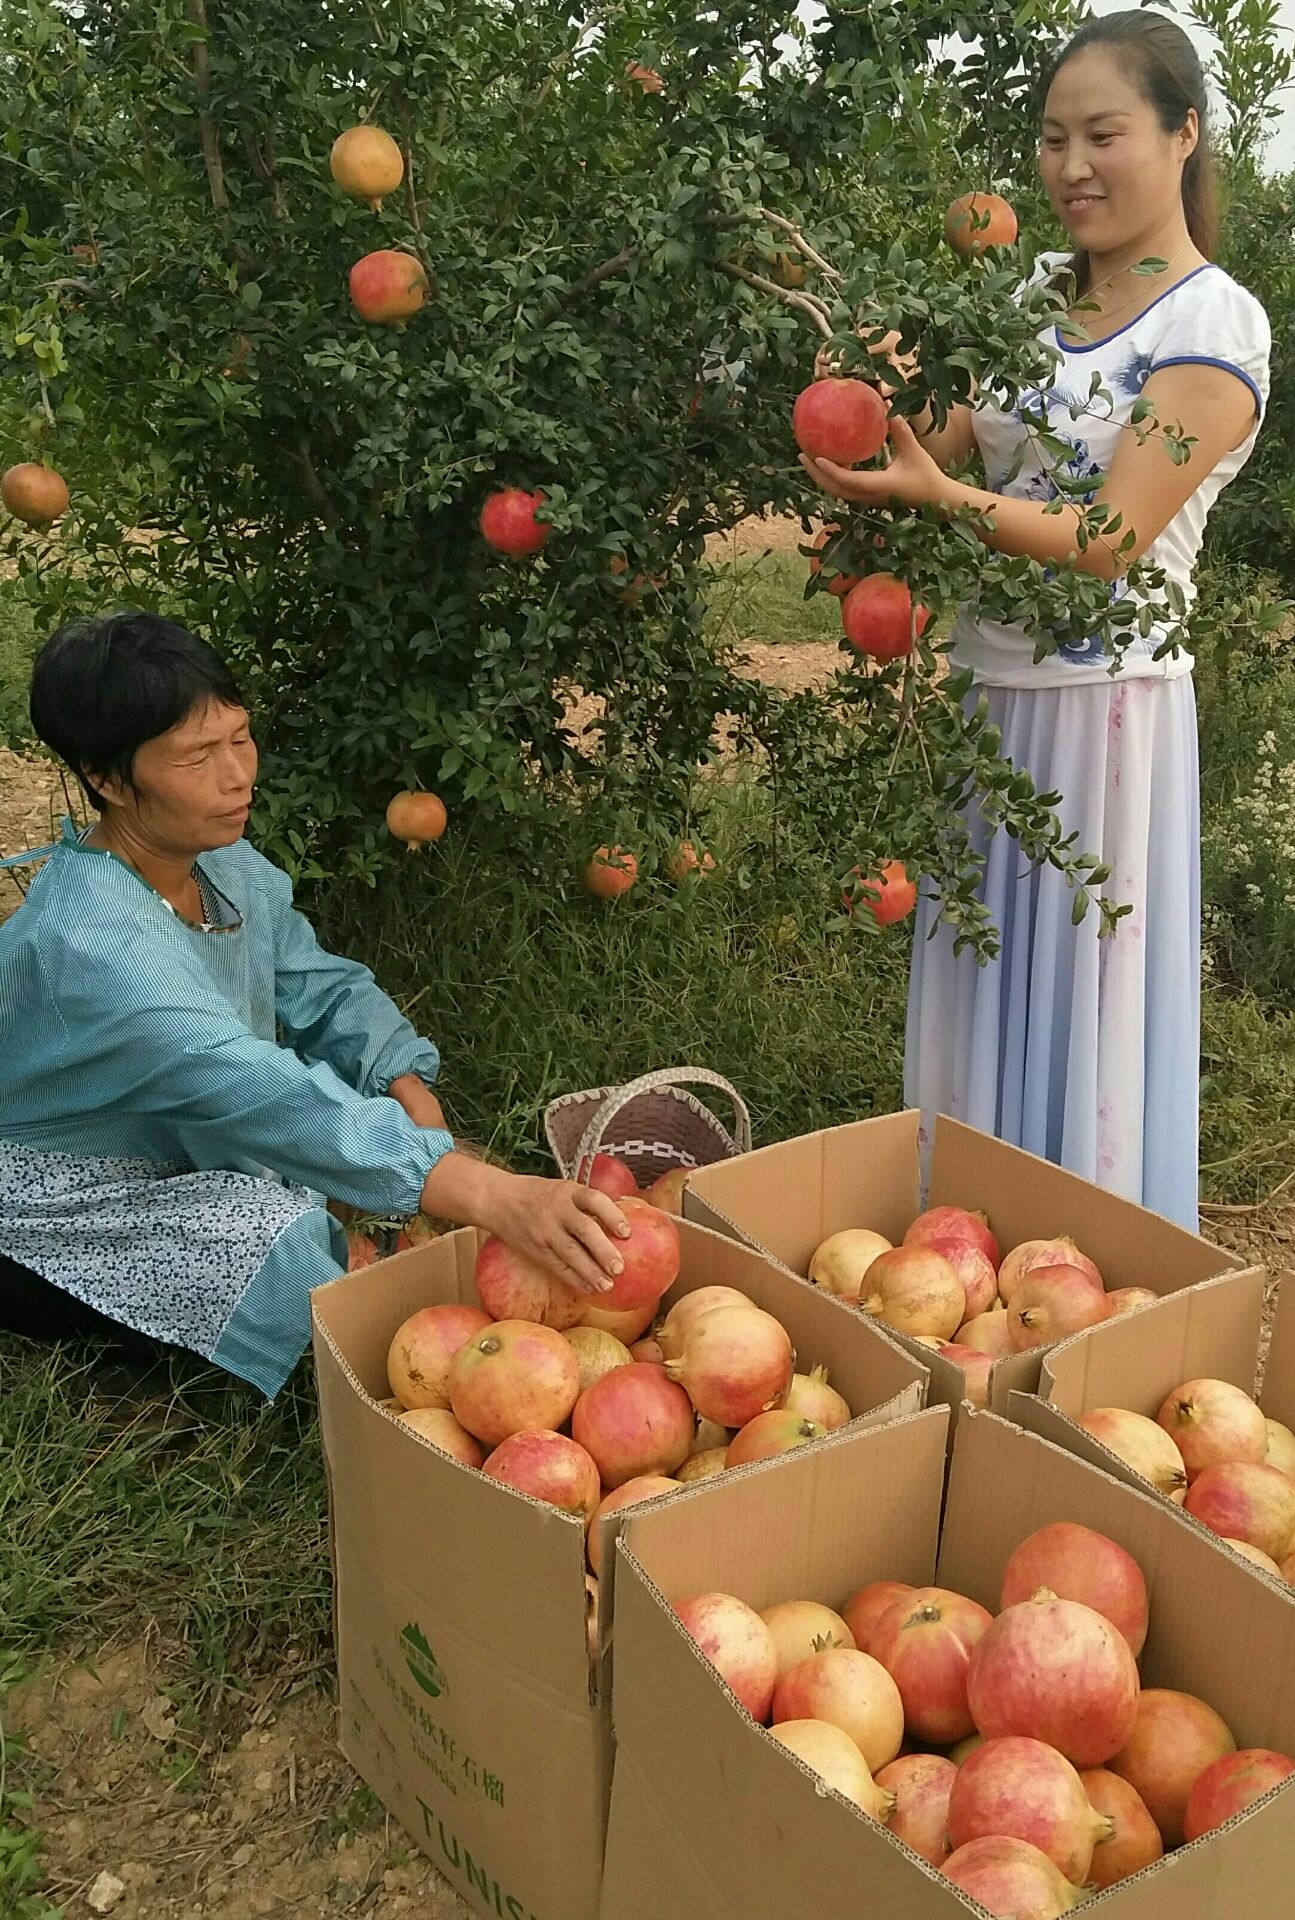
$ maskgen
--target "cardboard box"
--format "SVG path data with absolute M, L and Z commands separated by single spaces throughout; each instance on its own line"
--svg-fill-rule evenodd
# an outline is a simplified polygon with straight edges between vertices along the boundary
M 706 1513 L 680 1506 L 632 1515 L 621 1536 L 614 1705 L 618 1742 L 604 1886 L 602 1920 L 772 1920 L 962 1920 L 979 1911 L 884 1829 L 820 1785 L 745 1715 L 679 1625 L 670 1603 L 702 1589 L 735 1592 L 757 1608 L 790 1597 L 816 1597 L 838 1607 L 858 1585 L 879 1577 L 937 1581 L 996 1610 L 1003 1564 L 1017 1543 L 1040 1525 L 1065 1517 L 1101 1530 L 1135 1553 L 1149 1582 L 1152 1621 L 1140 1668 L 1146 1685 L 1175 1687 L 1206 1697 L 1228 1720 L 1240 1743 L 1295 1752 L 1295 1610 L 1207 1542 L 1168 1505 L 1126 1489 L 1085 1463 L 989 1414 L 966 1413 L 959 1424 L 938 1551 L 935 1534 L 944 1464 L 943 1409 L 862 1436 L 854 1456 L 818 1455 L 788 1462 L 784 1475 L 727 1486 Z M 1110 1920 L 1286 1920 L 1292 1911 L 1289 1860 L 1295 1825 L 1295 1786 L 1288 1786 L 1245 1818 L 1107 1892 L 1092 1909 Z
M 797 1276 L 805 1276 L 815 1248 L 831 1234 L 849 1227 L 870 1227 L 897 1244 L 921 1208 L 917 1113 L 905 1112 L 810 1134 L 696 1172 L 685 1189 L 685 1215 L 761 1247 Z M 1069 1234 L 1097 1264 L 1110 1290 L 1137 1284 L 1167 1294 L 1244 1266 L 1239 1258 L 1039 1158 L 942 1116 L 936 1121 L 927 1206 L 949 1204 L 985 1211 L 1003 1252 L 1028 1239 Z M 1044 1347 L 997 1362 L 990 1375 L 989 1406 L 1006 1414 L 1010 1394 L 1036 1390 Z M 895 1337 L 930 1369 L 930 1403 L 960 1407 L 964 1386 L 962 1371 L 919 1343 L 896 1333 Z
M 1256 1389 L 1264 1314 L 1265 1276 L 1261 1270 L 1247 1270 L 1175 1295 L 1137 1313 L 1119 1318 L 1052 1348 L 1044 1360 L 1037 1396 L 1012 1395 L 1009 1417 L 1132 1486 L 1145 1491 L 1145 1481 L 1078 1423 L 1082 1415 L 1100 1407 L 1120 1407 L 1154 1418 L 1170 1392 L 1189 1379 L 1224 1379 L 1252 1394 Z M 1278 1294 L 1260 1404 L 1267 1416 L 1295 1427 L 1295 1283 L 1288 1282 Z M 1217 1542 L 1218 1549 L 1270 1584 L 1280 1584 Z M 1281 1583 L 1279 1590 L 1295 1605 L 1295 1590 Z
M 578 1520 L 496 1484 L 431 1447 L 378 1403 L 387 1395 L 386 1356 L 394 1329 L 419 1306 L 475 1299 L 473 1271 L 481 1234 L 465 1230 L 338 1280 L 313 1295 L 316 1358 L 331 1507 L 342 1747 L 352 1764 L 471 1906 L 482 1915 L 548 1920 L 592 1920 L 598 1908 L 612 1748 L 606 1661 L 613 1607 L 614 1571 L 601 1582 L 597 1641 L 591 1645 L 586 1609 L 584 1529 Z M 849 1454 L 868 1427 L 921 1406 L 926 1376 L 901 1350 L 837 1303 L 812 1293 L 763 1257 L 729 1239 L 684 1223 L 682 1275 L 666 1301 L 705 1283 L 734 1285 L 783 1320 L 804 1362 L 824 1363 L 860 1419 L 815 1447 Z M 716 1481 L 665 1496 L 665 1504 L 712 1502 Z M 618 1515 L 605 1522 L 604 1571 L 613 1566 Z M 777 1460 L 739 1470 L 734 1479 L 761 1478 L 784 1470 Z

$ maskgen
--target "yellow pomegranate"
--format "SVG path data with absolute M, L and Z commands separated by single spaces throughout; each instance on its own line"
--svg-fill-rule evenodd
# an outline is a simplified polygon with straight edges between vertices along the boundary
M 404 176 L 404 160 L 399 145 L 384 129 L 368 124 L 361 124 L 346 130 L 335 141 L 330 152 L 330 171 L 335 182 L 350 196 L 365 201 L 375 213 L 380 210 L 383 197 L 399 188 Z

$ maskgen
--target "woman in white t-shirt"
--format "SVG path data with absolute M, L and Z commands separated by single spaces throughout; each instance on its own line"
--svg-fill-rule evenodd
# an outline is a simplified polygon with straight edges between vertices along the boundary
M 950 656 L 983 690 L 1006 757 L 1029 771 L 1039 791 L 1060 792 L 1063 827 L 1110 868 L 1109 895 L 1133 910 L 1100 942 L 1095 911 L 1074 927 L 1067 883 L 1053 868 L 1027 869 L 1015 841 L 975 821 L 976 846 L 987 856 L 982 896 L 1001 935 L 1001 956 L 984 967 L 954 950 L 947 926 L 928 940 L 937 906 L 923 900 L 916 925 L 905 1060 L 906 1099 L 927 1118 L 940 1110 L 1042 1155 L 1193 1230 L 1197 1215 L 1199 1036 L 1199 785 L 1192 659 L 1183 650 L 1156 660 L 1164 625 L 1133 641 L 1114 676 L 1100 636 L 1034 660 L 1035 636 L 981 616 L 973 603 L 958 614 Z M 1016 404 L 983 392 L 937 431 L 893 421 L 890 466 L 867 474 L 804 460 L 826 492 L 869 505 L 973 507 L 988 514 L 987 546 L 1049 566 L 1070 560 L 1125 595 L 1131 558 L 1162 569 L 1188 596 L 1208 510 L 1251 453 L 1267 399 L 1270 332 L 1262 306 L 1210 260 L 1216 231 L 1204 77 L 1189 38 L 1163 15 L 1141 10 L 1092 19 L 1063 51 L 1046 84 L 1040 163 L 1045 187 L 1076 251 L 1039 264 L 1075 287 L 1071 325 L 1053 336 L 1061 357 L 1049 388 Z M 1074 448 L 1066 472 L 1108 476 L 1093 498 L 1123 517 L 1120 533 L 1076 553 L 1074 513 L 1045 511 L 1058 492 L 1022 414 L 1043 405 L 1052 433 Z M 1129 423 L 1137 400 L 1192 441 L 1189 460 L 1175 465 L 1159 432 L 1139 437 Z M 977 449 L 984 463 L 987 491 L 947 477 Z M 1149 257 L 1167 263 L 1155 276 L 1134 270 Z M 1110 400 L 1088 404 L 1095 373 Z M 1137 538 L 1133 553 L 1115 551 L 1130 528 Z

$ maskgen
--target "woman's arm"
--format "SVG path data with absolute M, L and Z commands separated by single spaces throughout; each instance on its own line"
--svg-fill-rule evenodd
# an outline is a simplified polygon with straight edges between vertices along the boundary
M 1076 530 L 1081 507 L 1063 501 L 1058 512 L 1041 503 L 996 494 L 949 478 L 943 473 L 904 420 L 891 420 L 892 457 L 888 467 L 865 472 L 801 457 L 808 472 L 833 496 L 875 507 L 895 502 L 914 508 L 931 505 L 950 513 L 967 506 L 988 518 L 978 536 L 992 549 L 1050 566 L 1068 564 L 1107 580 L 1116 580 L 1144 554 L 1223 457 L 1241 443 L 1254 425 L 1255 399 L 1247 384 L 1225 368 L 1175 365 L 1152 375 L 1143 391 L 1155 421 L 1175 423 L 1192 443 L 1189 459 L 1180 464 L 1171 459 L 1160 434 L 1153 431 L 1141 443 L 1132 427 L 1127 430 L 1096 500 L 1121 518 L 1115 532 L 1095 538 L 1080 552 Z

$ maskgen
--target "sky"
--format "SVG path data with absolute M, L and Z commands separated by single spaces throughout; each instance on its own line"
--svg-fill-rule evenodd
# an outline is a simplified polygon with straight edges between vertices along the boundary
M 1271 171 L 1285 171 L 1295 167 L 1295 86 L 1287 90 L 1280 121 L 1265 154 L 1265 164 Z M 1279 0 L 1278 11 L 1282 26 L 1291 39 L 1289 44 L 1295 45 L 1295 0 Z M 1175 10 L 1205 55 L 1209 53 L 1210 39 L 1186 19 L 1184 3 Z M 1091 11 L 1101 14 L 1117 11 L 1136 2 L 1136 0 L 1090 0 Z M 821 11 L 814 0 L 800 0 L 797 10 L 806 21 L 813 20 Z

